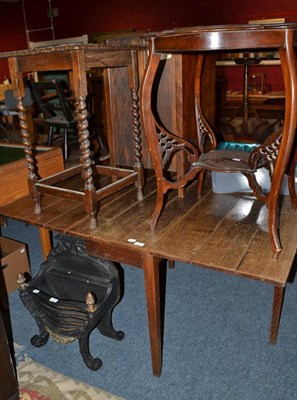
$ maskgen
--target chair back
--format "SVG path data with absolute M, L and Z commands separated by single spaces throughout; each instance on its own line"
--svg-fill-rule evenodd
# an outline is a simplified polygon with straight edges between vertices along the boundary
M 72 123 L 75 121 L 75 117 L 70 105 L 61 86 L 59 82 L 55 80 L 50 81 L 38 82 L 31 82 L 32 93 L 35 100 L 40 110 L 43 114 L 46 119 L 50 119 L 55 116 L 63 114 L 62 115 L 68 123 Z
M 4 94 L 5 105 L 7 110 L 17 110 L 17 107 L 18 101 L 15 97 L 13 91 L 14 90 L 8 89 L 10 90 L 6 90 Z M 30 107 L 33 103 L 33 101 L 30 89 L 28 88 L 30 87 L 25 87 L 25 94 L 22 102 L 24 107 Z

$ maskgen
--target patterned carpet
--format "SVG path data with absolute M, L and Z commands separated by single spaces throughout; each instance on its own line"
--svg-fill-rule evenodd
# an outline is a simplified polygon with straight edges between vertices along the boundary
M 65 376 L 31 360 L 28 360 L 18 366 L 17 370 L 20 392 L 20 400 L 96 400 L 121 400 L 121 398 L 111 394 L 102 390 Z
M 17 365 L 17 375 L 19 386 L 20 396 L 20 400 L 125 400 L 122 398 L 95 387 L 84 383 L 78 380 L 75 380 L 64 375 L 56 372 L 32 360 L 29 356 L 24 346 L 13 343 L 15 358 Z

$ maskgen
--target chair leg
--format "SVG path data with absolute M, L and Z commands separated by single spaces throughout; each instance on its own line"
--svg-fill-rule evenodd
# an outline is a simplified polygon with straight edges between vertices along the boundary
M 202 190 L 205 176 L 205 170 L 201 170 L 198 174 L 198 178 L 197 187 L 198 198 L 201 198 L 202 194 Z
M 149 225 L 151 229 L 152 232 L 154 232 L 156 228 L 156 225 L 161 213 L 163 207 L 164 199 L 164 194 L 162 188 L 160 189 L 158 186 L 157 191 L 157 195 L 154 212 L 153 213 L 149 219 Z
M 5 133 L 7 131 L 6 127 L 5 122 L 2 121 L 2 119 L 0 119 L 0 129 L 4 131 Z
M 105 144 L 103 138 L 102 140 L 102 135 L 100 131 L 98 130 L 100 129 L 95 128 L 97 129 L 96 132 L 96 138 L 98 139 L 99 145 L 101 149 L 108 150 L 108 146 Z
M 68 133 L 69 133 L 68 129 L 64 129 L 64 159 L 67 160 L 68 160 Z
M 47 145 L 50 146 L 52 145 L 53 133 L 53 128 L 51 125 L 50 127 L 47 140 Z

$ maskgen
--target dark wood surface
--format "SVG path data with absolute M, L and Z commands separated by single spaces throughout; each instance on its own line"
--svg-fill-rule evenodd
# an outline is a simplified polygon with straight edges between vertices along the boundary
M 0 400 L 15 400 L 19 399 L 19 392 L 18 387 L 15 370 L 13 365 L 9 347 L 6 333 L 0 308 L 0 358 L 1 362 L 0 385 Z
M 280 307 L 284 290 L 291 270 L 297 247 L 297 214 L 292 211 L 288 196 L 283 198 L 280 217 L 282 225 L 281 236 L 283 250 L 276 261 L 271 256 L 266 207 L 258 202 L 248 194 L 215 194 L 208 188 L 198 201 L 196 182 L 187 188 L 185 198 L 178 197 L 176 191 L 169 192 L 167 205 L 160 219 L 156 232 L 152 234 L 147 221 L 154 207 L 156 192 L 155 177 L 149 174 L 144 191 L 144 199 L 141 203 L 136 201 L 136 189 L 131 186 L 103 200 L 98 218 L 98 228 L 90 230 L 83 204 L 77 201 L 45 195 L 42 200 L 42 213 L 35 215 L 32 200 L 29 196 L 1 208 L 0 214 L 41 227 L 45 230 L 63 232 L 85 239 L 89 253 L 101 257 L 144 269 L 145 283 L 153 369 L 153 373 L 158 376 L 161 374 L 162 357 L 161 338 L 161 313 L 159 301 L 159 272 L 161 259 L 176 260 L 247 278 L 256 279 L 273 285 L 275 289 L 270 336 L 271 343 L 275 343 L 280 316 Z M 66 183 L 75 188 L 79 187 L 81 177 Z M 139 247 L 128 240 L 133 239 L 144 244 Z

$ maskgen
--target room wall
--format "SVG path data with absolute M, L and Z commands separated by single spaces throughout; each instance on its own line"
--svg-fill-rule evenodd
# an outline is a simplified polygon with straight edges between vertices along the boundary
M 0 51 L 23 49 L 27 48 L 27 39 L 26 32 L 30 31 L 30 40 L 36 41 L 53 39 L 53 34 L 55 39 L 109 31 L 131 29 L 137 31 L 152 31 L 184 26 L 235 23 L 245 23 L 251 19 L 274 18 L 285 17 L 287 22 L 297 22 L 297 0 L 250 0 L 246 2 L 241 2 L 237 0 L 209 0 L 205 1 L 199 0 L 151 0 L 147 2 L 136 0 L 83 0 L 37 0 L 20 0 L 14 3 L 0 2 L 1 23 L 0 28 Z M 0 83 L 8 72 L 6 61 L 0 60 Z M 47 11 L 50 3 L 52 8 L 58 8 L 59 16 L 51 19 L 47 17 Z M 22 3 L 24 4 L 26 23 L 24 21 Z M 53 29 L 48 29 L 53 21 Z

